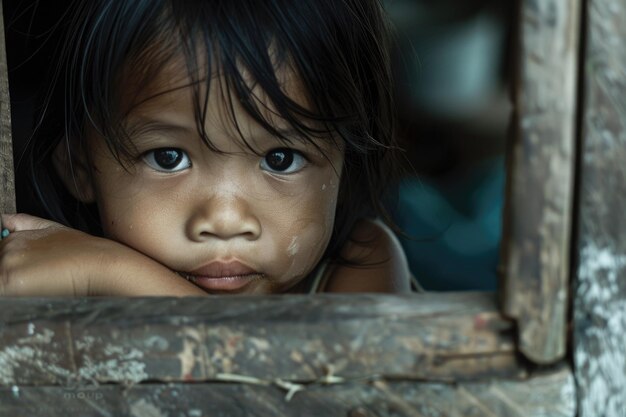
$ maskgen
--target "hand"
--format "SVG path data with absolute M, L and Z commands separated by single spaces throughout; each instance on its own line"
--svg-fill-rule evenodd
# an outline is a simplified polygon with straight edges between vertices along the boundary
M 24 214 L 2 215 L 2 226 L 10 231 L 10 235 L 0 241 L 0 295 L 19 296 L 89 296 L 98 295 L 121 296 L 202 296 L 206 293 L 157 262 L 135 250 L 120 243 L 108 239 L 96 237 L 47 220 Z

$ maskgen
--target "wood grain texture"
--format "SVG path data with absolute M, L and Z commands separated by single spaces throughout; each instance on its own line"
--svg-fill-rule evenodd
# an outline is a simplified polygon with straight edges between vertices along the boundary
M 202 381 L 229 380 L 224 374 L 269 380 L 316 381 L 330 376 L 351 380 L 375 376 L 443 381 L 499 377 L 523 377 L 526 369 L 519 363 L 513 339 L 513 325 L 498 314 L 494 294 L 422 294 L 406 296 L 340 295 L 251 297 L 216 297 L 192 299 L 155 298 L 75 299 L 3 299 L 0 306 L 0 385 L 64 385 L 78 381 L 133 383 L 148 381 Z
M 575 373 L 580 392 L 580 417 L 621 417 L 626 415 L 626 178 L 626 4 L 621 0 L 589 0 L 587 4 L 587 31 L 584 68 L 584 104 L 582 114 L 582 148 L 578 227 L 579 227 L 578 249 L 579 256 L 574 307 L 574 349 Z
M 320 384 L 308 385 L 286 400 L 285 390 L 278 387 L 247 384 L 143 384 L 125 387 L 121 385 L 61 387 L 15 387 L 0 388 L 0 416 L 36 415 L 42 417 L 66 417 L 70 415 L 85 417 L 115 416 L 120 417 L 170 416 L 191 417 L 214 416 L 283 416 L 314 417 L 327 416 L 370 417 L 575 417 L 574 383 L 570 372 L 564 368 L 549 373 L 538 375 L 523 381 L 498 380 L 453 384 L 387 381 L 379 380 L 326 385 Z
M 4 25 L 2 9 L 2 5 L 0 3 L 0 213 L 14 213 L 16 209 L 15 206 L 15 187 L 13 161 L 9 91 L 4 30 Z
M 509 146 L 508 165 L 509 170 L 502 251 L 504 282 L 504 313 L 517 319 L 519 328 L 519 349 L 529 359 L 540 364 L 550 364 L 564 357 L 566 349 L 567 290 L 569 285 L 570 243 L 572 214 L 573 172 L 575 161 L 575 127 L 578 41 L 580 0 L 522 0 L 520 4 L 519 65 L 517 77 L 513 87 L 514 115 Z

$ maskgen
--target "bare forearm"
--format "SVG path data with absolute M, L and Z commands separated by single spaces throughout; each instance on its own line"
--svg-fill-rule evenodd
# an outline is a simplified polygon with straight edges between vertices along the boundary
M 194 296 L 206 295 L 203 291 L 154 260 L 127 246 L 111 240 L 92 236 L 43 219 L 25 215 L 3 215 L 3 224 L 11 230 L 10 236 L 0 241 L 0 294 L 12 296 Z

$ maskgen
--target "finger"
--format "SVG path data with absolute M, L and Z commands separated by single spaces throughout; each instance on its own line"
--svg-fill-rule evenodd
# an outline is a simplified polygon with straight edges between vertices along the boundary
M 2 222 L 2 227 L 5 228 L 10 232 L 16 232 L 28 230 L 33 230 L 44 229 L 54 227 L 63 227 L 61 224 L 45 219 L 22 213 L 17 214 L 1 214 Z

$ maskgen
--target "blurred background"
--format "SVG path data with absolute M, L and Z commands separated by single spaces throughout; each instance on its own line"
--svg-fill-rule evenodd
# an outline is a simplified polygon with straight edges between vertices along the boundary
M 394 56 L 400 143 L 405 150 L 406 173 L 398 187 L 398 203 L 389 207 L 397 224 L 406 233 L 400 238 L 408 256 L 412 272 L 425 289 L 441 291 L 460 290 L 492 290 L 496 288 L 505 176 L 504 157 L 507 130 L 511 109 L 508 96 L 512 35 L 515 1 L 481 0 L 382 0 L 397 30 L 397 45 Z M 45 80 L 45 69 L 54 53 L 55 38 L 49 39 L 65 8 L 65 1 L 3 0 L 13 124 L 16 164 L 24 144 L 32 132 L 34 107 Z M 32 212 L 30 187 L 18 176 L 18 210 Z
M 385 5 L 397 29 L 397 46 L 394 65 L 396 76 L 400 142 L 406 151 L 407 173 L 398 188 L 399 200 L 397 206 L 391 207 L 395 221 L 406 233 L 401 239 L 414 275 L 426 290 L 494 290 L 496 286 L 505 180 L 505 145 L 511 110 L 509 95 L 510 54 L 513 35 L 512 29 L 516 2 L 491 0 L 386 0 Z

